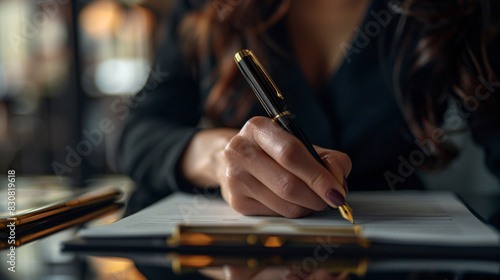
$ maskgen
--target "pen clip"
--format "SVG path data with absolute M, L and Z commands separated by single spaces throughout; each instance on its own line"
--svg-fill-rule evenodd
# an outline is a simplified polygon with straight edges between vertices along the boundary
M 264 75 L 265 75 L 273 88 L 276 95 L 279 99 L 284 100 L 284 98 L 282 94 L 272 78 L 270 76 L 261 64 L 255 57 L 256 56 L 251 56 L 252 59 L 263 74 Z

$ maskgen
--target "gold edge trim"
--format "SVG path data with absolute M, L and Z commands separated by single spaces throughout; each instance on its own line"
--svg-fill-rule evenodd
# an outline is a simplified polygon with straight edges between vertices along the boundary
M 286 112 L 283 112 L 279 114 L 276 115 L 272 120 L 276 122 L 278 120 L 282 117 L 288 115 L 292 114 L 288 111 L 284 111 Z
M 243 57 L 247 56 L 251 56 L 252 58 L 253 54 L 250 50 L 246 49 L 242 49 L 244 50 L 239 51 L 235 54 L 234 58 L 236 62 L 240 62 L 241 61 Z

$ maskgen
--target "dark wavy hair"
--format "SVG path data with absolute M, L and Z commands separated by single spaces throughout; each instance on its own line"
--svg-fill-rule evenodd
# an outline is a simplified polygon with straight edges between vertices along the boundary
M 492 61 L 500 62 L 500 50 L 492 49 L 499 46 L 498 41 L 500 10 L 500 1 L 494 0 L 387 0 L 388 6 L 400 14 L 391 51 L 395 56 L 394 78 L 396 97 L 405 113 L 408 124 L 417 140 L 430 139 L 434 129 L 440 126 L 443 120 L 443 114 L 452 99 L 464 109 L 474 105 L 474 112 L 491 118 L 500 119 L 493 103 L 498 97 L 483 100 L 478 104 L 470 104 L 480 85 L 482 79 L 491 80 L 498 86 L 498 77 L 492 67 Z M 205 105 L 205 112 L 208 118 L 215 123 L 234 126 L 244 118 L 255 101 L 254 95 L 249 91 L 234 98 L 233 94 L 241 81 L 233 57 L 234 53 L 242 48 L 243 42 L 265 63 L 264 47 L 265 43 L 264 32 L 285 15 L 291 0 L 216 0 L 207 2 L 204 8 L 191 13 L 181 22 L 180 31 L 187 55 L 201 59 L 210 55 L 215 56 L 217 68 L 212 77 L 214 84 Z M 446 143 L 436 143 L 436 150 L 427 160 L 425 166 L 434 169 L 445 165 L 458 154 L 454 146 Z M 232 109 L 236 112 L 230 121 L 222 119 L 223 112 Z M 405 73 L 405 77 L 400 77 L 400 73 Z

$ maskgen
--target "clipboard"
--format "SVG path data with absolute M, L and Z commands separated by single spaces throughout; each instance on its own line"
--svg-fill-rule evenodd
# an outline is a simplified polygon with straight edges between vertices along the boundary
M 62 251 L 71 252 L 81 252 L 91 254 L 97 254 L 114 255 L 118 253 L 123 254 L 147 254 L 166 253 L 172 256 L 197 255 L 208 255 L 218 257 L 238 256 L 248 259 L 254 257 L 258 258 L 272 254 L 283 256 L 292 255 L 300 257 L 310 256 L 320 251 L 324 253 L 329 252 L 329 258 L 419 258 L 426 259 L 430 257 L 440 259 L 500 260 L 500 246 L 447 246 L 396 244 L 370 241 L 361 236 L 359 231 L 352 229 L 339 228 L 337 233 L 318 235 L 314 233 L 297 235 L 283 235 L 279 234 L 243 232 L 249 228 L 235 226 L 231 229 L 197 225 L 179 225 L 173 235 L 147 238 L 122 238 L 118 239 L 96 238 L 82 238 L 78 237 L 63 243 Z
M 350 193 L 350 204 L 355 204 L 358 211 L 358 223 L 353 226 L 341 218 L 336 211 L 325 211 L 300 219 L 289 219 L 277 217 L 246 217 L 236 212 L 221 199 L 208 199 L 201 196 L 177 193 L 133 215 L 109 225 L 85 229 L 75 239 L 64 244 L 63 251 L 108 252 L 163 252 L 185 254 L 203 254 L 216 252 L 225 255 L 259 255 L 272 253 L 281 254 L 296 254 L 311 255 L 320 245 L 325 249 L 334 249 L 333 255 L 346 256 L 425 257 L 448 258 L 459 258 L 463 257 L 483 259 L 500 258 L 500 234 L 474 217 L 454 195 L 446 192 L 385 192 Z M 463 227 L 464 232 L 459 232 L 454 236 L 440 232 L 454 226 L 458 227 L 472 225 L 472 227 Z M 437 227 L 436 233 L 425 234 L 432 226 L 442 224 L 447 227 Z M 453 216 L 469 222 L 453 222 Z M 410 225 L 397 232 L 393 232 L 403 224 Z M 445 216 L 444 209 L 448 209 L 451 216 Z M 413 223 L 417 232 L 411 232 Z M 423 226 L 419 226 L 418 221 L 423 222 Z M 193 205 L 200 207 L 198 211 Z M 469 236 L 469 232 L 477 234 Z M 399 212 L 394 209 L 404 209 Z

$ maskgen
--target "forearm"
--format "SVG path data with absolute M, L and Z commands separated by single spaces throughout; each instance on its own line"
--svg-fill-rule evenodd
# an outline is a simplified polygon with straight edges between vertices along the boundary
M 224 150 L 228 143 L 238 132 L 239 130 L 223 128 L 216 129 L 212 129 L 202 130 L 196 133 L 188 145 L 183 155 L 182 156 L 180 165 L 181 171 L 187 180 L 200 187 L 211 187 L 220 186 L 220 182 L 219 178 L 223 176 L 222 172 L 225 172 L 223 154 Z

